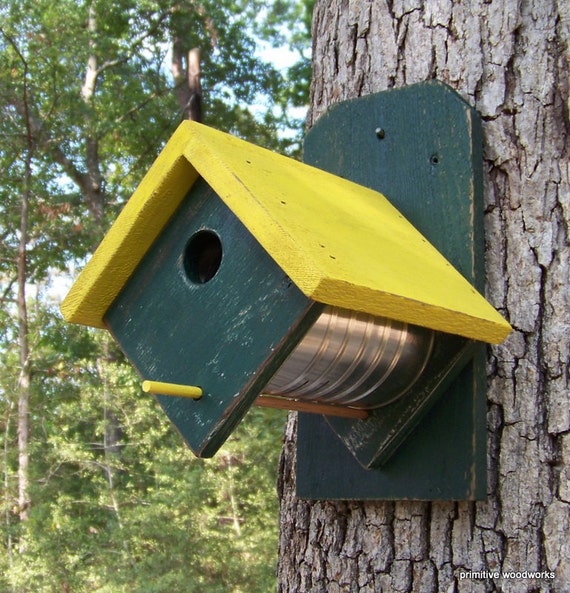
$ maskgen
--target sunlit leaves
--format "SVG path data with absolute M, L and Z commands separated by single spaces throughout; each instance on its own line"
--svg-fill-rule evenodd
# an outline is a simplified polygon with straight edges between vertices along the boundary
M 269 147 L 292 152 L 299 149 L 288 107 L 305 103 L 307 95 L 308 17 L 312 0 L 299 3 L 276 0 L 180 0 L 5 0 L 0 7 L 0 420 L 3 468 L 0 492 L 0 590 L 12 592 L 137 593 L 273 592 L 277 526 L 277 501 L 274 493 L 283 413 L 254 408 L 214 460 L 196 460 L 153 399 L 141 391 L 138 378 L 106 333 L 63 323 L 56 308 L 58 276 L 86 260 L 180 120 L 169 63 L 172 42 L 177 36 L 186 49 L 201 47 L 206 123 Z M 19 239 L 21 195 L 26 157 L 32 153 L 27 251 L 29 364 L 31 369 L 30 514 L 25 525 L 19 521 L 17 489 L 17 398 L 20 367 L 15 292 L 15 262 Z M 284 71 L 267 62 L 257 49 L 261 40 L 271 46 L 285 43 L 300 56 L 298 65 Z M 96 219 L 86 194 L 87 180 L 94 183 L 105 207 Z M 96 83 L 90 96 L 81 93 L 90 57 L 96 70 Z M 89 24 L 90 9 L 96 20 Z

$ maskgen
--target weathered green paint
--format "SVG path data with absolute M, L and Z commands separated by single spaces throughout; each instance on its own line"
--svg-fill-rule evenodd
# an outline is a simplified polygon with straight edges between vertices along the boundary
M 384 467 L 399 447 L 405 442 L 424 416 L 446 391 L 473 354 L 474 342 L 448 335 L 440 334 L 436 336 L 433 351 L 427 365 L 418 381 L 411 390 L 391 404 L 374 410 L 366 420 L 356 423 L 350 419 L 334 418 L 326 418 L 329 424 L 363 467 L 367 468 Z
M 478 356 L 472 365 L 467 366 L 445 395 L 425 416 L 414 432 L 381 469 L 366 470 L 358 463 L 344 444 L 332 431 L 328 424 L 315 416 L 299 415 L 297 462 L 297 495 L 304 499 L 379 500 L 469 500 L 485 498 L 485 427 L 481 420 L 485 415 L 485 402 L 470 396 L 472 391 L 484 390 L 484 357 Z
M 471 283 L 482 291 L 484 286 L 484 264 L 481 127 L 477 113 L 453 91 L 441 83 L 431 82 L 381 93 L 335 105 L 317 123 L 308 135 L 305 144 L 305 162 L 382 192 Z M 450 347 L 449 361 L 457 357 L 457 364 L 437 386 L 438 375 L 445 375 L 446 369 L 440 367 L 430 370 L 423 382 L 430 395 L 426 402 L 415 391 L 394 404 L 379 409 L 366 421 L 339 420 L 300 414 L 297 462 L 297 493 L 301 498 L 322 499 L 478 499 L 486 496 L 486 449 L 484 348 L 481 344 L 467 345 L 463 340 L 454 345 L 439 336 L 439 350 Z M 364 470 L 354 455 L 366 466 L 381 466 Z M 463 348 L 474 349 L 466 365 L 467 352 Z M 335 432 L 349 445 L 351 453 Z
M 198 180 L 106 313 L 105 322 L 142 379 L 202 387 L 205 395 L 196 401 L 181 397 L 157 396 L 161 406 L 195 453 L 206 458 L 214 454 L 244 415 L 267 382 L 321 310 L 303 295 L 260 246 L 256 240 L 203 180 Z M 212 231 L 221 239 L 223 252 L 221 264 L 212 279 L 204 283 L 191 282 L 185 270 L 184 254 L 187 243 L 196 233 L 205 229 Z

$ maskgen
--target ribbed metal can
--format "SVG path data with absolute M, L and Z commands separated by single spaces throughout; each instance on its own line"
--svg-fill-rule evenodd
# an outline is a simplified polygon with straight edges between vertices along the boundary
M 333 307 L 327 307 L 265 388 L 264 393 L 300 400 L 370 409 L 391 403 L 408 391 L 419 377 L 427 364 L 433 348 L 434 332 L 421 327 Z

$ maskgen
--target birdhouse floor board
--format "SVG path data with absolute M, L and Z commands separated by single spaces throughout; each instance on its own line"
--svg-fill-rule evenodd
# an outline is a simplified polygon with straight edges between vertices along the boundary
M 322 307 L 307 299 L 273 261 L 241 223 L 203 180 L 198 180 L 161 234 L 147 253 L 104 317 L 106 324 L 143 379 L 202 387 L 205 395 L 194 402 L 186 398 L 157 396 L 166 413 L 195 453 L 201 456 L 211 456 L 221 445 L 319 313 Z M 221 258 L 213 274 L 208 266 L 215 263 L 216 237 L 220 238 Z M 195 236 L 207 238 L 194 243 L 198 253 L 188 253 L 190 242 Z M 187 271 L 191 265 L 206 266 L 196 277 Z

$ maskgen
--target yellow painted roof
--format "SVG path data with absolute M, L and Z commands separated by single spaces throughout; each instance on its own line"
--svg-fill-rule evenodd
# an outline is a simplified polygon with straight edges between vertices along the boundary
M 387 317 L 496 344 L 507 336 L 511 327 L 496 311 L 394 207 L 379 193 L 200 124 L 188 121 L 182 123 L 150 169 L 72 288 L 62 305 L 62 312 L 68 321 L 104 328 L 103 315 L 197 178 L 201 175 L 305 295 L 319 302 Z

